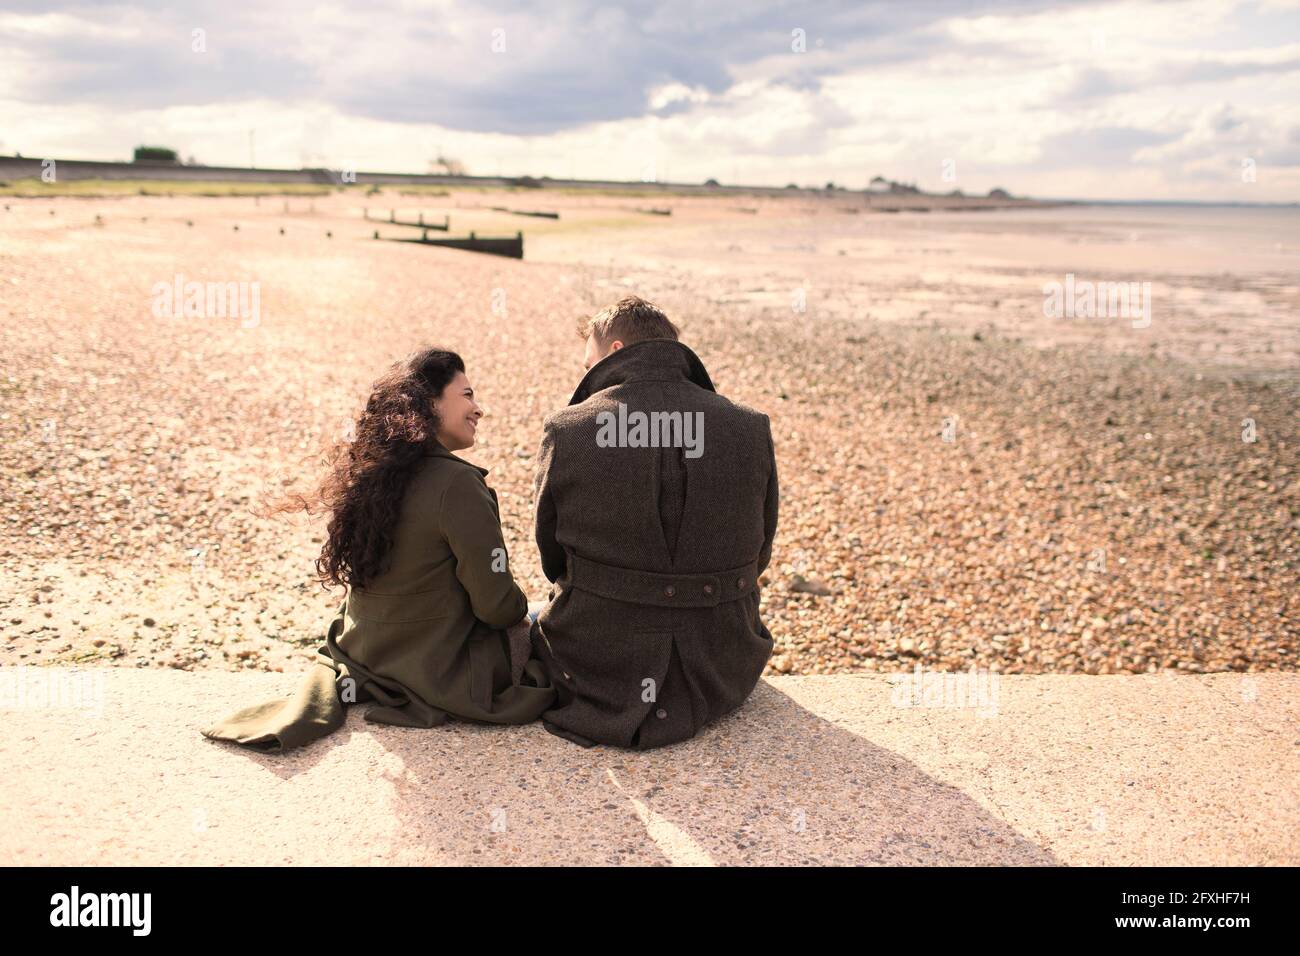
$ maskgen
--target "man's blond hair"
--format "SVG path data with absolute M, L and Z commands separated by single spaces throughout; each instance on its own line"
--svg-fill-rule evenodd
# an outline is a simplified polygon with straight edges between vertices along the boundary
M 679 339 L 679 330 L 660 309 L 638 296 L 628 296 L 579 323 L 578 333 L 584 340 L 594 335 L 599 345 L 606 346 L 617 339 L 625 345 L 652 339 Z

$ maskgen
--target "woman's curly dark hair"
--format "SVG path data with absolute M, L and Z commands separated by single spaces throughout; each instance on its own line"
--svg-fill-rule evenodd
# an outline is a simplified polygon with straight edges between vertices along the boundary
M 298 499 L 309 511 L 328 510 L 327 538 L 315 565 L 321 586 L 364 587 L 387 568 L 406 487 L 441 425 L 432 405 L 458 372 L 466 371 L 462 358 L 452 351 L 428 347 L 398 363 L 375 383 L 365 407 L 355 423 L 355 434 L 335 448 L 329 460 L 329 470 L 310 501 Z

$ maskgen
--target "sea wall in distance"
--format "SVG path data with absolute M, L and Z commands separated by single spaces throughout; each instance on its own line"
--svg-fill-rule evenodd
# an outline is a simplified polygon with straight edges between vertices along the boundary
M 673 194 L 778 196 L 829 196 L 859 199 L 866 205 L 893 211 L 897 208 L 995 208 L 1048 205 L 1035 200 L 1012 197 L 955 196 L 923 193 L 873 193 L 861 190 L 804 188 L 631 181 L 562 179 L 549 178 L 370 172 L 318 168 L 286 169 L 192 165 L 161 162 L 114 162 L 54 159 L 56 182 L 85 180 L 276 183 L 335 185 L 403 185 L 506 188 L 523 186 L 547 189 L 629 190 Z M 44 169 L 45 158 L 0 156 L 0 182 L 40 178 Z

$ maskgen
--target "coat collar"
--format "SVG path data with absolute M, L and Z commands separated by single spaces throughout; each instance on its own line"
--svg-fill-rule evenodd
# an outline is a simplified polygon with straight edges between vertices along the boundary
M 589 369 L 579 384 L 568 404 L 572 405 L 580 403 L 598 391 L 631 381 L 689 381 L 709 391 L 716 391 L 702 362 L 691 349 L 679 341 L 667 339 L 643 340 L 624 347 L 600 360 Z
M 454 454 L 435 438 L 432 438 L 425 452 L 425 457 L 438 457 L 447 458 L 468 466 L 479 472 L 482 476 L 487 477 L 488 469 L 475 465 Z

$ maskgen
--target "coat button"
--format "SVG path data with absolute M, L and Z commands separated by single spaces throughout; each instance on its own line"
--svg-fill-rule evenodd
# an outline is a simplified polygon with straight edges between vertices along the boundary
M 663 592 L 665 596 L 670 598 L 675 595 L 675 588 L 670 585 L 665 587 Z
M 666 718 L 667 714 L 665 709 L 659 708 L 656 713 L 657 718 L 662 719 Z
M 704 595 L 712 595 L 714 590 L 712 585 L 705 584 L 703 588 Z
M 743 590 L 746 586 L 747 582 L 745 578 L 739 578 L 737 581 L 737 588 Z

